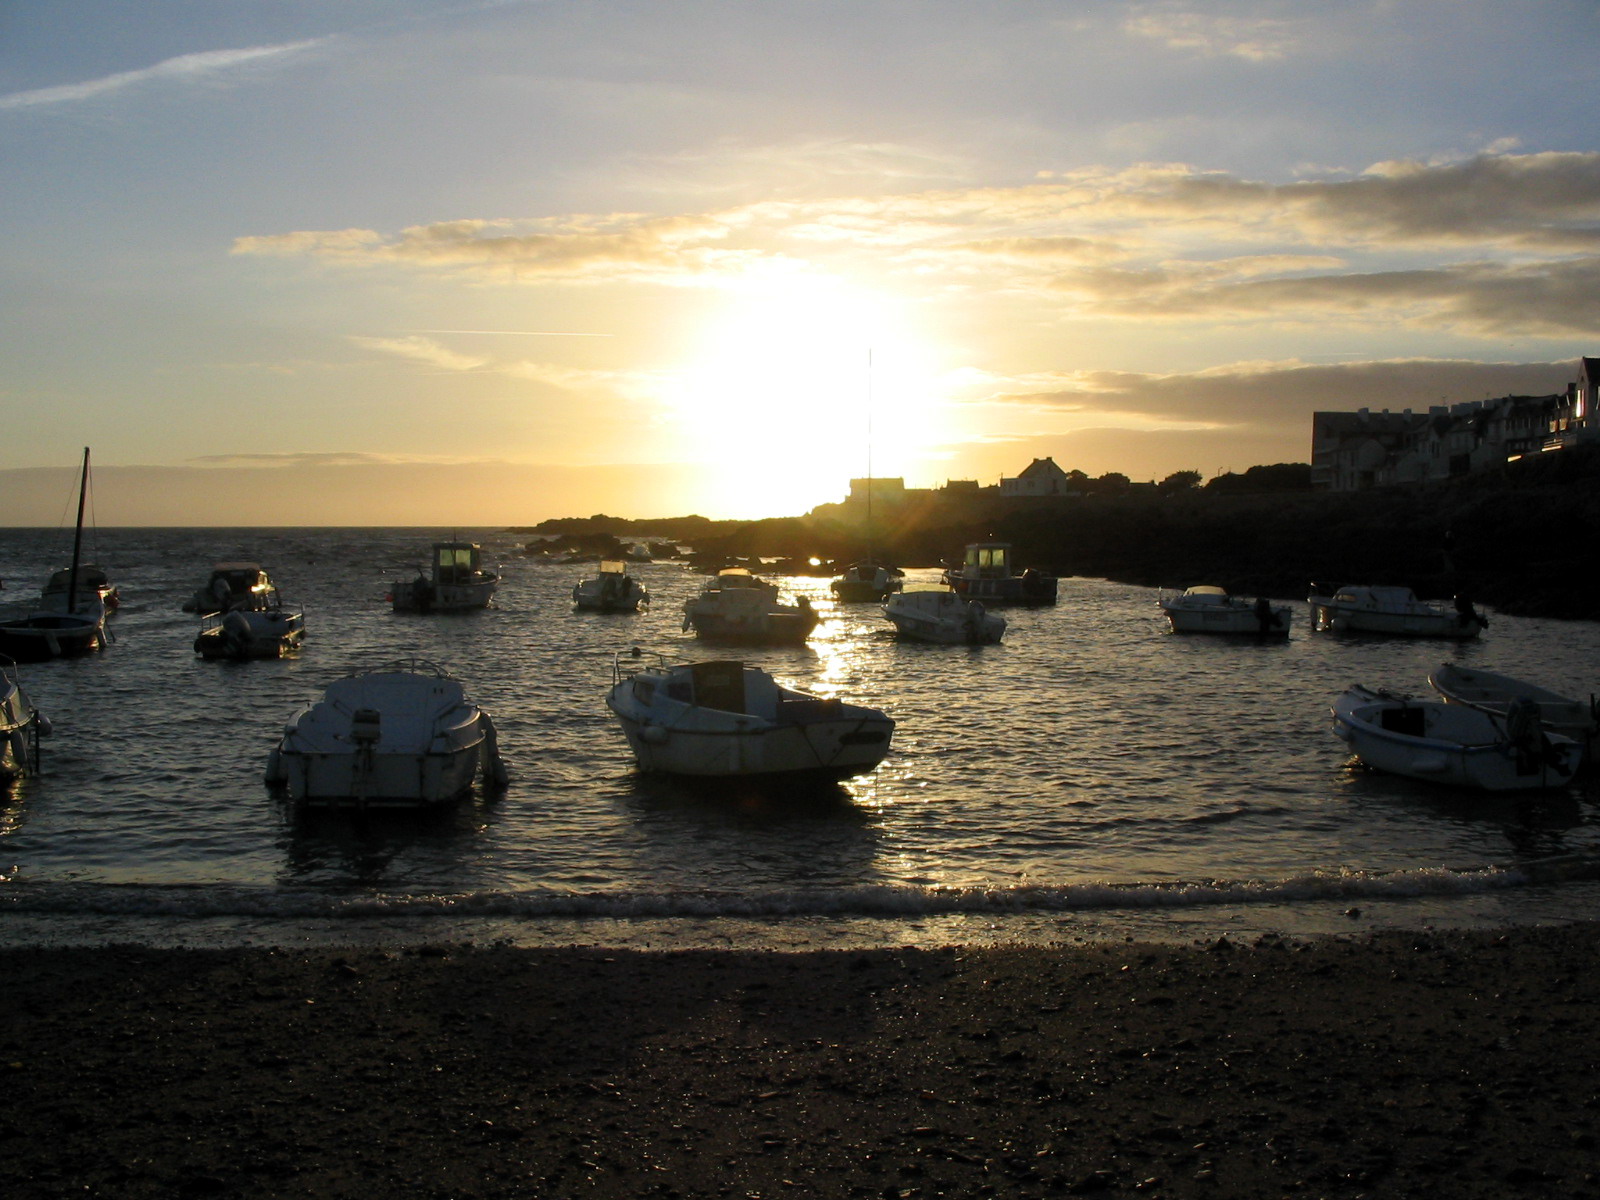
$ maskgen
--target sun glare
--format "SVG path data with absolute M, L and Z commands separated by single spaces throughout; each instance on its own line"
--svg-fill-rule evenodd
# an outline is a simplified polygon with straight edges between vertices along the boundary
M 895 306 L 853 291 L 839 281 L 790 277 L 740 294 L 707 330 L 674 380 L 667 402 L 684 460 L 706 463 L 708 474 L 702 503 L 733 516 L 791 515 L 845 496 L 852 477 L 901 474 L 921 450 L 941 437 L 932 358 L 910 333 Z

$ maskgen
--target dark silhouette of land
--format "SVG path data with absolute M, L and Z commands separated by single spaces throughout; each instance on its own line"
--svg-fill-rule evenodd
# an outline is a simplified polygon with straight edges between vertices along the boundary
M 862 504 L 826 504 L 803 516 L 742 522 L 689 517 L 634 521 L 602 516 L 546 521 L 532 532 L 560 535 L 575 547 L 603 538 L 663 537 L 694 546 L 696 561 L 707 567 L 757 557 L 844 563 L 870 549 L 905 567 L 957 562 L 966 542 L 991 539 L 1012 542 L 1018 566 L 1159 587 L 1213 584 L 1243 595 L 1302 598 L 1312 584 L 1387 584 L 1411 587 L 1424 597 L 1464 596 L 1508 614 L 1598 620 L 1596 550 L 1600 543 L 1600 447 L 1577 447 L 1450 480 L 1344 493 L 1310 490 L 1308 467 L 1287 463 L 1215 479 L 1205 487 L 1119 484 L 1068 498 L 1007 498 L 992 494 L 929 492 L 906 504 L 876 504 L 870 530 Z

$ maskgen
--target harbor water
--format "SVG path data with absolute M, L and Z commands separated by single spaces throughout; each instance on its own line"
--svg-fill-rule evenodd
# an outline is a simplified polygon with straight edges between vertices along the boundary
M 1063 579 L 1055 608 L 1012 609 L 1002 645 L 968 648 L 899 643 L 876 605 L 835 606 L 823 577 L 780 580 L 810 597 L 825 619 L 806 647 L 734 650 L 702 644 L 681 630 L 682 606 L 702 577 L 676 561 L 632 567 L 654 599 L 636 616 L 574 612 L 570 589 L 593 565 L 548 563 L 523 555 L 520 537 L 503 531 L 369 529 L 107 530 L 88 540 L 124 597 L 103 654 L 19 667 L 20 680 L 53 724 L 40 771 L 0 793 L 0 941 L 6 944 L 343 945 L 435 942 L 801 948 L 1311 935 L 1391 928 L 1490 926 L 1600 918 L 1600 816 L 1593 774 L 1562 792 L 1514 796 L 1474 794 L 1367 772 L 1329 732 L 1328 703 L 1351 683 L 1423 693 L 1429 669 L 1450 658 L 1589 697 L 1600 661 L 1600 625 L 1490 615 L 1483 638 L 1465 644 L 1313 633 L 1301 596 L 1287 642 L 1172 635 L 1150 589 L 1091 579 Z M 883 708 L 898 722 L 890 755 L 874 775 L 806 793 L 706 789 L 639 774 L 603 702 L 614 656 L 637 646 L 683 660 L 738 656 L 801 688 Z M 267 754 L 287 721 L 338 676 L 415 657 L 447 667 L 494 717 L 512 783 L 440 814 L 298 815 L 261 783 Z M 201 660 L 192 649 L 199 619 L 180 608 L 218 560 L 258 560 L 307 619 L 306 647 L 293 659 L 239 663 Z M 458 534 L 478 540 L 505 577 L 492 609 L 465 615 L 395 614 L 385 594 L 426 560 L 430 541 Z M 0 531 L 0 601 L 28 600 L 70 550 L 70 533 Z

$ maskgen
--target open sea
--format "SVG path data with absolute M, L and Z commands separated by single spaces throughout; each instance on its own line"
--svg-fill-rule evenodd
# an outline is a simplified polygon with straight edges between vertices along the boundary
M 1063 579 L 1056 608 L 1010 610 L 1003 644 L 976 648 L 898 644 L 876 606 L 835 606 L 826 579 L 790 579 L 825 615 L 807 647 L 744 650 L 744 658 L 803 688 L 881 707 L 899 722 L 890 756 L 875 774 L 805 796 L 725 795 L 639 774 L 604 703 L 614 654 L 636 645 L 684 659 L 738 656 L 681 632 L 682 605 L 703 578 L 677 562 L 634 567 L 654 600 L 640 615 L 577 614 L 569 592 L 593 565 L 550 565 L 525 557 L 515 534 L 463 530 L 506 575 L 493 608 L 461 617 L 394 614 L 385 593 L 454 530 L 390 529 L 108 529 L 89 534 L 86 558 L 106 567 L 124 598 L 104 654 L 18 667 L 22 683 L 53 723 L 41 772 L 0 792 L 0 944 L 346 945 L 474 941 L 480 944 L 783 948 L 1232 938 L 1600 919 L 1600 796 L 1592 773 L 1564 792 L 1518 797 L 1476 795 L 1365 771 L 1329 731 L 1328 703 L 1351 682 L 1423 693 L 1430 668 L 1450 657 L 1588 697 L 1600 668 L 1600 625 L 1497 616 L 1479 642 L 1460 644 L 1311 633 L 1302 596 L 1288 642 L 1259 643 L 1169 634 L 1154 590 L 1093 579 Z M 450 813 L 297 816 L 262 786 L 264 762 L 284 724 L 338 676 L 415 656 L 448 667 L 494 717 L 513 782 L 501 796 L 475 795 Z M 191 650 L 199 619 L 180 608 L 218 560 L 258 560 L 307 619 L 307 643 L 297 658 L 243 663 L 201 661 Z M 70 531 L 0 530 L 0 601 L 26 601 L 70 554 Z

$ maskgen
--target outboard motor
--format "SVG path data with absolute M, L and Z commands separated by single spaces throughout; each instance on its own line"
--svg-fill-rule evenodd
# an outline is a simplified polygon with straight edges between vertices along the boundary
M 1455 612 L 1461 617 L 1463 624 L 1475 622 L 1481 628 L 1487 628 L 1489 623 L 1486 618 L 1477 613 L 1469 597 L 1464 594 L 1457 594 L 1453 599 Z

